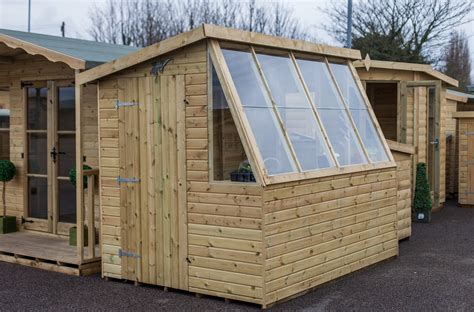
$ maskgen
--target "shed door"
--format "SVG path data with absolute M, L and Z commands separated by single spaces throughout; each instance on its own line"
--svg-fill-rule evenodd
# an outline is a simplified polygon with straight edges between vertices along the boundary
M 121 244 L 122 276 L 127 279 L 140 282 L 187 290 L 188 286 L 186 195 L 185 114 L 185 84 L 183 75 L 119 79 L 119 129 L 121 197 L 121 217 L 122 239 Z
M 465 157 L 466 161 L 467 173 L 467 182 L 465 188 L 465 194 L 463 194 L 466 199 L 463 203 L 470 204 L 474 204 L 474 119 L 466 119 L 461 121 L 467 124 L 467 131 L 465 132 L 467 139 L 467 154 Z
M 441 168 L 440 157 L 441 148 L 444 143 L 440 141 L 441 133 L 441 125 L 440 121 L 441 111 L 441 81 L 403 81 L 401 84 L 401 106 L 400 113 L 401 135 L 401 142 L 406 143 L 411 135 L 411 141 L 417 149 L 417 154 L 414 158 L 413 171 L 413 180 L 416 181 L 416 162 L 425 162 L 427 165 L 427 172 L 434 208 L 439 207 L 440 201 L 440 180 Z M 413 188 L 416 184 L 414 181 Z

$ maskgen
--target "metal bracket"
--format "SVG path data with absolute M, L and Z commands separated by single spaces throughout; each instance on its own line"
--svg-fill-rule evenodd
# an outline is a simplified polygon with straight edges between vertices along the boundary
M 115 106 L 116 110 L 117 109 L 121 107 L 133 106 L 138 105 L 138 103 L 134 101 L 130 102 L 126 102 L 117 100 Z
M 466 133 L 464 134 L 469 136 L 470 135 L 474 135 L 474 132 L 464 132 Z
M 120 258 L 125 257 L 137 258 L 141 258 L 142 257 L 138 254 L 136 254 L 132 252 L 123 251 L 122 249 L 119 249 L 118 255 Z
M 140 182 L 140 179 L 138 178 L 125 178 L 118 176 L 117 179 L 116 178 L 118 184 L 123 183 L 136 183 Z
M 156 76 L 159 74 L 162 74 L 164 70 L 166 65 L 172 60 L 170 57 L 169 59 L 161 60 L 156 61 L 152 63 L 152 67 L 150 71 L 150 74 Z
M 465 191 L 465 195 L 473 195 L 474 193 L 474 192 L 469 191 Z

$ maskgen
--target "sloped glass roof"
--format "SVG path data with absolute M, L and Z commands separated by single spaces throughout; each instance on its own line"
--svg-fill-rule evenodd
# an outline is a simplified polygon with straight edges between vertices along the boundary
M 228 89 L 235 99 L 236 111 L 244 124 L 248 126 L 252 141 L 256 146 L 259 165 L 263 167 L 263 173 L 269 177 L 286 174 L 307 173 L 324 170 L 335 170 L 353 166 L 364 166 L 392 161 L 391 157 L 367 100 L 363 95 L 361 85 L 351 63 L 346 60 L 329 60 L 323 56 L 304 56 L 296 55 L 291 51 L 261 49 L 250 46 L 236 49 L 224 47 L 219 48 L 223 70 L 228 76 Z

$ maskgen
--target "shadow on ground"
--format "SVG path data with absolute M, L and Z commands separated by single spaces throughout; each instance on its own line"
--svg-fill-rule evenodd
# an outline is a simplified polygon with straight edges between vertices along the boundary
M 376 265 L 324 285 L 301 297 L 276 305 L 271 311 L 425 311 L 474 311 L 474 209 L 459 208 L 450 202 L 443 211 L 433 214 L 432 224 L 414 224 L 412 239 L 400 243 L 400 257 Z M 75 310 L 122 310 L 145 311 L 153 310 L 206 311 L 216 310 L 243 311 L 260 311 L 258 306 L 241 303 L 226 303 L 221 299 L 207 297 L 197 298 L 188 293 L 175 291 L 165 292 L 161 288 L 144 286 L 136 287 L 129 283 L 114 281 L 104 282 L 99 276 L 85 277 L 74 277 L 0 262 L 0 310 L 52 310 L 56 311 Z

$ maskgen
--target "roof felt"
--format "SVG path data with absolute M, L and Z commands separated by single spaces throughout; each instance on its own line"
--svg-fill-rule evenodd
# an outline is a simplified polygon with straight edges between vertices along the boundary
M 5 29 L 0 29 L 0 33 L 7 36 L 35 45 L 85 61 L 87 68 L 93 67 L 99 64 L 108 62 L 137 50 L 140 48 L 135 47 L 98 42 L 86 40 L 32 33 Z

